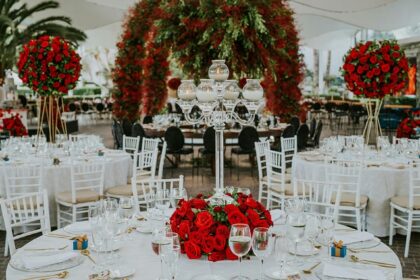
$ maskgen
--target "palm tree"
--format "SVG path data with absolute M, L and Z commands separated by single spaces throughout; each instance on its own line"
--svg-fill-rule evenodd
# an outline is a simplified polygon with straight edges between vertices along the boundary
M 32 39 L 44 35 L 59 36 L 68 40 L 75 44 L 79 41 L 84 41 L 86 38 L 85 32 L 70 26 L 72 20 L 68 17 L 62 16 L 52 16 L 41 19 L 29 24 L 25 20 L 37 13 L 43 11 L 50 9 L 55 9 L 59 7 L 59 3 L 55 1 L 44 1 L 29 8 L 26 3 L 21 4 L 19 0 L 0 0 L 0 86 L 4 83 L 5 69 L 12 69 L 16 62 L 18 48 Z

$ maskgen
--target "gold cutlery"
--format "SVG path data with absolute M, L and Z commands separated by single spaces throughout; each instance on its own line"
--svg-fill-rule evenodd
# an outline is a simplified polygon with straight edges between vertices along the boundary
M 352 262 L 359 262 L 359 263 L 375 265 L 388 268 L 396 268 L 396 266 L 397 265 L 388 263 L 375 261 L 371 260 L 357 258 L 359 257 L 352 255 L 350 257 Z
M 387 251 L 385 250 L 377 250 L 361 249 L 354 249 L 348 248 L 346 249 L 353 253 L 390 253 L 393 251 L 389 250 Z
M 51 279 L 53 278 L 62 279 L 66 278 L 69 274 L 69 272 L 67 271 L 62 271 L 62 272 L 54 274 L 41 276 L 35 276 L 27 278 L 21 279 L 24 280 L 30 280 L 43 279 Z
M 304 269 L 303 272 L 306 274 L 311 274 L 314 269 L 319 265 L 322 263 L 320 262 L 317 263 L 308 269 Z
M 61 238 L 70 240 L 74 240 L 76 238 L 75 236 L 71 236 L 62 234 L 50 233 L 49 233 L 45 235 L 48 237 L 59 238 Z
M 25 248 L 24 251 L 37 251 L 52 250 L 62 250 L 66 249 L 69 245 L 65 245 L 65 246 L 57 248 Z
M 95 260 L 91 257 L 90 252 L 89 250 L 85 249 L 86 250 L 81 250 L 81 254 L 88 257 L 94 264 L 96 264 Z

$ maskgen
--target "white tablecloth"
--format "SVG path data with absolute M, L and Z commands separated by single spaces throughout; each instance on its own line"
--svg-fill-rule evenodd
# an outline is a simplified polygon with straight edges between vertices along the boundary
M 101 161 L 105 162 L 104 190 L 110 187 L 126 184 L 128 179 L 132 172 L 132 160 L 129 154 L 122 151 L 112 150 L 105 150 L 105 155 L 101 157 L 96 155 L 92 155 L 85 157 L 90 161 Z M 44 188 L 48 191 L 51 225 L 56 226 L 56 211 L 55 194 L 61 192 L 71 190 L 70 171 L 70 161 L 63 159 L 60 160 L 64 161 L 57 166 L 50 165 L 43 167 L 43 182 Z M 13 166 L 13 161 L 0 164 L 0 195 L 4 197 L 5 193 L 5 183 L 4 176 L 5 166 Z M 0 228 L 4 230 L 3 219 L 0 219 Z M 18 168 L 23 165 L 16 165 L 16 168 Z
M 160 270 L 160 264 L 159 257 L 154 254 L 151 248 L 151 235 L 133 232 L 133 241 L 128 241 L 117 253 L 123 263 L 136 269 L 135 274 L 129 279 L 146 280 L 158 279 Z M 203 259 L 197 260 L 190 260 L 183 254 L 179 260 L 177 280 L 188 280 L 197 275 L 209 274 L 210 273 L 221 275 L 228 279 L 239 272 L 239 261 L 225 261 L 213 263 L 207 261 Z M 361 258 L 396 264 L 397 269 L 386 269 L 375 266 L 367 266 L 371 269 L 383 269 L 388 279 L 402 280 L 402 275 L 401 266 L 397 256 L 385 245 L 381 243 L 375 250 L 388 251 L 388 253 L 360 253 L 356 255 Z M 74 268 L 68 269 L 70 273 L 67 279 L 71 280 L 88 279 L 88 275 L 92 274 L 94 264 L 90 260 L 86 258 L 83 264 Z M 68 240 L 42 236 L 25 245 L 22 249 L 28 246 L 32 248 L 51 247 L 59 247 L 65 244 L 72 244 Z M 258 279 L 259 275 L 259 267 L 260 263 L 257 259 L 253 258 L 250 260 L 244 260 L 241 267 L 241 271 L 252 279 Z M 9 264 L 6 273 L 6 279 L 12 280 L 21 279 L 38 274 L 19 271 L 14 269 Z M 326 252 L 322 252 L 312 257 L 305 257 L 304 263 L 302 269 L 309 268 L 321 258 L 325 257 Z M 333 258 L 333 262 L 345 266 L 368 267 L 362 265 L 350 263 L 348 259 L 349 253 L 346 258 Z M 279 265 L 274 263 L 274 255 L 270 255 L 265 263 L 265 268 L 268 269 Z M 308 275 L 301 273 L 301 277 L 306 280 L 319 279 L 314 274 Z M 322 264 L 317 269 L 318 273 L 322 273 Z M 91 257 L 97 258 L 94 252 Z M 41 273 L 45 275 L 52 273 Z
M 396 195 L 407 195 L 409 183 L 408 168 L 400 169 L 383 166 L 373 166 L 365 168 L 362 172 L 362 177 L 361 194 L 367 195 L 369 199 L 367 209 L 367 230 L 377 236 L 383 237 L 389 235 L 390 200 L 390 198 Z M 293 178 L 302 179 L 309 179 L 319 181 L 325 181 L 325 169 L 323 161 L 308 161 L 299 154 L 294 157 L 293 163 L 292 174 Z

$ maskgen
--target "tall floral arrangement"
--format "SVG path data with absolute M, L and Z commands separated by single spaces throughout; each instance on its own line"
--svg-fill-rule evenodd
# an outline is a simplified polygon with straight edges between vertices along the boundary
M 408 61 L 403 51 L 396 41 L 391 41 L 386 40 L 382 41 L 371 41 L 359 43 L 355 47 L 350 49 L 344 57 L 344 63 L 342 67 L 342 71 L 347 88 L 356 95 L 368 98 L 383 98 L 385 95 L 394 94 L 402 90 L 405 86 L 408 79 Z
M 38 121 L 38 135 L 43 133 L 42 124 L 45 119 L 48 123 L 49 133 L 48 138 L 51 142 L 55 142 L 55 137 L 59 130 L 64 133 L 67 133 L 65 125 L 61 118 L 62 109 L 58 99 L 61 95 L 69 93 L 67 92 L 74 88 L 79 78 L 81 69 L 80 57 L 71 45 L 65 40 L 59 37 L 41 36 L 24 45 L 20 53 L 17 65 L 19 76 L 25 84 L 40 95 L 40 117 Z
M 268 109 L 274 114 L 288 117 L 292 115 L 301 113 L 299 84 L 302 80 L 302 60 L 298 52 L 299 43 L 292 12 L 285 0 L 251 1 L 213 1 L 145 0 L 139 2 L 130 12 L 124 27 L 124 31 L 118 46 L 119 50 L 114 73 L 114 80 L 117 86 L 117 90 L 114 95 L 117 104 L 113 113 L 120 118 L 138 118 L 141 106 L 144 114 L 150 114 L 159 110 L 164 104 L 167 94 L 166 90 L 160 90 L 164 80 L 160 77 L 169 75 L 167 59 L 169 55 L 178 65 L 185 75 L 196 79 L 207 76 L 207 71 L 212 59 L 225 59 L 231 70 L 232 78 L 255 78 L 264 77 L 262 85 L 265 89 Z
M 255 227 L 263 227 L 267 228 L 273 225 L 270 213 L 263 205 L 249 196 L 242 193 L 229 194 L 234 199 L 234 203 L 223 205 L 211 205 L 200 195 L 188 201 L 184 200 L 180 201 L 176 210 L 170 219 L 171 228 L 174 232 L 178 233 L 181 240 L 181 250 L 191 259 L 197 259 L 204 255 L 211 261 L 228 260 L 238 259 L 231 251 L 228 245 L 228 241 L 230 230 L 230 225 L 238 223 L 244 223 L 249 225 L 252 232 Z
M 0 108 L 0 119 L 2 119 L 3 125 L 0 124 L 0 129 L 2 129 L 9 132 L 11 136 L 19 136 L 17 137 L 29 135 L 28 134 L 28 132 L 26 128 L 22 122 L 21 116 L 19 113 L 15 113 L 10 110 L 1 110 Z

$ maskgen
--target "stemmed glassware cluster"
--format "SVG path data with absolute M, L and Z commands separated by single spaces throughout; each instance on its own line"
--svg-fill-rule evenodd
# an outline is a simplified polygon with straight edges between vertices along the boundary
M 160 275 L 158 280 L 162 280 L 166 279 L 163 274 L 163 262 L 168 266 L 169 275 L 171 280 L 175 279 L 177 271 L 177 263 L 179 259 L 181 247 L 179 237 L 177 233 L 171 231 L 167 228 L 162 228 L 164 229 L 154 231 L 151 243 L 152 249 L 154 253 L 160 257 L 161 267 Z

